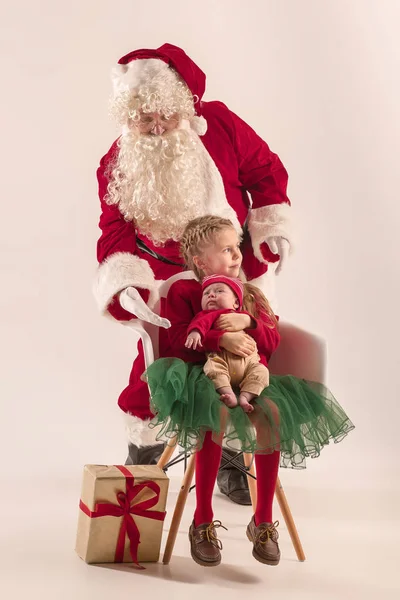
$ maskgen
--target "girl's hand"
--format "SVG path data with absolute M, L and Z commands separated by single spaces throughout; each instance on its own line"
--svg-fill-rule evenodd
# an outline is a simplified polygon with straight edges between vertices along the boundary
M 242 331 L 237 332 L 230 332 L 224 333 L 221 337 L 220 342 L 220 346 L 232 353 L 238 356 L 243 357 L 249 356 L 252 353 L 257 349 L 256 344 L 253 338 L 252 338 Z
M 192 330 L 189 334 L 186 340 L 185 345 L 186 348 L 196 350 L 197 346 L 202 347 L 201 336 L 200 332 L 196 330 Z
M 216 325 L 217 329 L 223 330 L 229 332 L 237 332 L 252 327 L 252 320 L 250 316 L 246 314 L 236 313 L 229 313 L 221 315 L 217 320 Z

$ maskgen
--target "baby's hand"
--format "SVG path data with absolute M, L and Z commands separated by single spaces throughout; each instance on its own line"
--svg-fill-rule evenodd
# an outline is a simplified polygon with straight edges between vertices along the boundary
M 227 313 L 221 315 L 216 322 L 216 327 L 221 330 L 229 332 L 235 332 L 250 328 L 252 324 L 252 321 L 249 315 L 240 313 Z
M 185 347 L 191 349 L 189 348 L 197 349 L 197 346 L 201 347 L 202 346 L 201 339 L 201 335 L 199 331 L 195 330 L 194 330 L 189 333 L 185 343 Z

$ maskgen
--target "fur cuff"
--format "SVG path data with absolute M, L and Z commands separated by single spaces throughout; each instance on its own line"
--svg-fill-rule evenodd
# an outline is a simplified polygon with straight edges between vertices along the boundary
M 161 442 L 157 439 L 157 435 L 159 432 L 159 427 L 151 428 L 149 427 L 150 419 L 143 420 L 138 417 L 136 417 L 129 413 L 125 413 L 124 417 L 125 421 L 125 429 L 128 442 L 138 447 L 154 445 Z
M 251 209 L 248 224 L 248 229 L 251 237 L 254 254 L 261 262 L 265 262 L 260 249 L 261 244 L 271 237 L 282 237 L 289 241 L 289 243 L 292 247 L 291 206 L 284 202 L 283 204 L 275 204 L 254 209 Z
M 115 294 L 130 286 L 149 290 L 152 291 L 156 288 L 154 274 L 147 261 L 127 252 L 119 252 L 111 255 L 99 265 L 94 286 L 94 293 L 100 312 L 105 313 Z

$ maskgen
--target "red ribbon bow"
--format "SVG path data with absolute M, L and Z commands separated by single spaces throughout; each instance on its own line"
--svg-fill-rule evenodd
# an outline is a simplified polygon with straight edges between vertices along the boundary
M 137 552 L 140 541 L 140 532 L 132 516 L 135 515 L 157 520 L 164 521 L 167 512 L 148 510 L 159 502 L 160 488 L 158 484 L 152 481 L 146 481 L 140 484 L 134 485 L 134 477 L 129 470 L 122 466 L 116 466 L 126 476 L 126 493 L 122 491 L 117 492 L 116 496 L 118 501 L 118 505 L 110 503 L 96 503 L 94 511 L 91 511 L 80 499 L 80 508 L 85 514 L 91 518 L 95 518 L 105 516 L 123 517 L 120 528 L 115 555 L 115 562 L 123 562 L 125 542 L 125 537 L 127 534 L 130 542 L 130 553 L 134 564 L 140 569 L 145 569 L 138 562 Z M 156 494 L 152 497 L 132 506 L 132 503 L 136 496 L 146 487 L 152 490 Z

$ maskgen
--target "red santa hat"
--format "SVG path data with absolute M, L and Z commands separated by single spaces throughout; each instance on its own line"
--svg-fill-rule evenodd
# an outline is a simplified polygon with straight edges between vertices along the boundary
M 118 96 L 126 90 L 135 94 L 139 89 L 148 88 L 153 92 L 157 92 L 159 88 L 161 95 L 166 88 L 172 90 L 184 82 L 194 98 L 194 108 L 196 115 L 191 120 L 191 127 L 200 135 L 204 135 L 207 128 L 206 120 L 201 116 L 201 100 L 205 91 L 206 76 L 201 70 L 186 54 L 182 49 L 170 44 L 165 44 L 157 49 L 142 49 L 131 52 L 120 59 L 117 66 L 112 70 L 112 77 L 114 97 Z
M 239 308 L 241 308 L 243 303 L 244 290 L 244 286 L 241 280 L 237 278 L 232 278 L 227 276 L 221 275 L 211 275 L 203 278 L 202 283 L 202 292 L 209 286 L 213 284 L 219 283 L 223 283 L 229 286 L 238 298 L 239 302 Z

